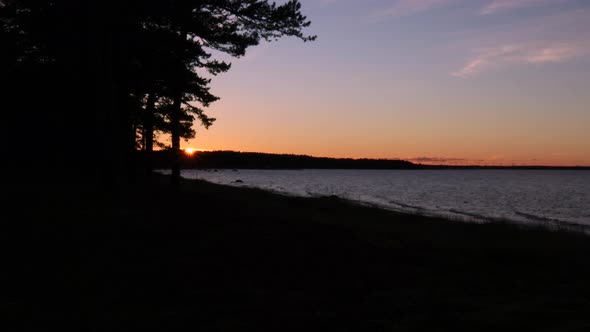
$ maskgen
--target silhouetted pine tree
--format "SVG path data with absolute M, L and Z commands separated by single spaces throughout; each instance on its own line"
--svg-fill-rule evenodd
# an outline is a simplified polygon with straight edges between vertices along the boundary
M 115 183 L 126 177 L 125 169 L 131 174 L 135 171 L 132 160 L 136 142 L 136 129 L 141 126 L 146 136 L 146 148 L 151 145 L 149 132 L 157 129 L 158 122 L 165 131 L 168 122 L 172 140 L 172 148 L 178 155 L 180 137 L 194 135 L 190 125 L 195 118 L 207 127 L 214 121 L 202 111 L 216 98 L 209 91 L 209 79 L 204 76 L 206 72 L 213 75 L 227 71 L 231 66 L 210 56 L 212 49 L 234 57 L 243 56 L 247 48 L 256 45 L 262 40 L 274 40 L 284 36 L 294 36 L 306 41 L 315 38 L 302 35 L 302 29 L 310 24 L 301 13 L 300 1 L 289 1 L 280 6 L 265 0 L 139 0 L 119 1 L 97 0 L 0 0 L 0 32 L 2 81 L 11 85 L 0 101 L 4 113 L 15 116 L 8 122 L 18 124 L 5 132 L 14 140 L 15 152 L 28 151 L 30 145 L 43 141 L 34 158 L 23 152 L 15 155 L 22 161 L 19 167 L 44 161 L 43 166 L 66 171 L 65 175 L 72 175 L 78 172 L 95 174 L 100 183 Z M 179 176 L 179 167 L 175 166 L 173 174 Z
M 213 119 L 208 118 L 199 106 L 206 107 L 218 98 L 209 93 L 209 80 L 200 76 L 198 70 L 205 70 L 214 75 L 226 71 L 230 68 L 229 64 L 212 58 L 210 50 L 216 50 L 237 57 L 244 55 L 247 48 L 258 44 L 261 39 L 273 40 L 286 35 L 299 37 L 305 41 L 314 39 L 314 37 L 305 37 L 300 30 L 310 24 L 300 12 L 301 4 L 297 1 L 290 1 L 281 6 L 265 1 L 253 0 L 237 1 L 233 0 L 209 1 L 171 0 L 171 25 L 180 39 L 179 46 L 176 50 L 178 66 L 174 72 L 178 73 L 171 84 L 172 90 L 172 110 L 170 114 L 172 149 L 176 158 L 172 168 L 172 181 L 177 182 L 180 176 L 180 152 L 181 122 L 184 113 L 194 115 L 207 127 L 211 124 Z

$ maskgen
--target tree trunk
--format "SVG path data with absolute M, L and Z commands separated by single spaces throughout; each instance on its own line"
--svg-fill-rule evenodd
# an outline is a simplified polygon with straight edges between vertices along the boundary
M 171 179 L 172 185 L 177 185 L 180 181 L 181 156 L 180 143 L 180 131 L 181 129 L 180 124 L 181 108 L 184 82 L 183 81 L 183 70 L 182 66 L 184 66 L 182 54 L 183 50 L 177 50 L 181 53 L 178 60 L 179 69 L 177 74 L 175 88 L 175 94 L 173 100 L 173 104 L 171 118 L 171 132 L 173 161 L 172 159 Z M 184 40 L 187 38 L 187 33 L 183 31 L 180 35 L 180 38 Z
M 145 116 L 144 131 L 144 136 L 145 144 L 144 148 L 145 152 L 144 158 L 145 164 L 146 176 L 150 177 L 153 171 L 153 149 L 154 141 L 153 137 L 154 133 L 154 115 L 155 109 L 156 95 L 153 91 L 149 93 L 146 104 Z
M 173 156 L 172 161 L 171 180 L 173 185 L 179 184 L 180 178 L 180 161 L 181 157 L 180 144 L 180 124 L 181 102 L 182 94 L 179 90 L 175 95 L 173 102 L 173 107 L 171 119 L 172 152 Z

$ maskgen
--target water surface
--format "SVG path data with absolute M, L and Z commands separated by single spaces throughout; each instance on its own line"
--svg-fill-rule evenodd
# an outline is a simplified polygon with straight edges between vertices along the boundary
M 395 210 L 433 215 L 440 215 L 480 221 L 501 220 L 530 223 L 590 225 L 590 171 L 575 170 L 452 170 L 445 170 L 182 170 L 182 177 L 204 180 L 220 184 L 261 188 L 284 194 L 303 196 L 316 196 L 333 195 L 366 204 L 370 204 Z

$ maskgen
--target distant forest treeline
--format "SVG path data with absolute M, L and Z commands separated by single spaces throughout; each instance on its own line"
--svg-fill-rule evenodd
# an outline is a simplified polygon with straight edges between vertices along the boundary
M 314 157 L 306 155 L 282 154 L 275 154 L 251 152 L 221 151 L 205 151 L 192 154 L 193 155 L 185 154 L 182 158 L 182 168 L 204 168 L 275 169 L 416 169 L 418 165 L 402 160 L 376 159 L 326 158 L 328 157 Z M 168 150 L 155 151 L 154 160 L 154 164 L 155 168 L 169 168 L 173 160 L 173 153 Z
M 181 167 L 191 169 L 320 169 L 557 169 L 590 170 L 590 167 L 560 167 L 538 166 L 484 166 L 474 165 L 470 166 L 430 165 L 416 164 L 408 161 L 395 159 L 367 159 L 315 157 L 307 155 L 283 154 L 275 154 L 255 152 L 221 151 L 202 151 L 190 155 L 185 153 L 181 159 Z M 171 150 L 154 151 L 154 168 L 159 169 L 170 169 L 175 156 Z M 140 160 L 143 153 L 139 150 Z

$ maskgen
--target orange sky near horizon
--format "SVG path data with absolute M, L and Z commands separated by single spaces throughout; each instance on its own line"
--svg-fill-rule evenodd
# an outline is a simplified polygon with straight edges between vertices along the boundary
M 298 111 L 290 99 L 283 100 L 286 105 L 281 106 L 281 99 L 272 103 L 263 99 L 244 99 L 229 92 L 208 112 L 219 120 L 207 130 L 195 125 L 197 137 L 187 142 L 182 141 L 182 146 L 208 150 L 230 150 L 248 152 L 283 153 L 330 157 L 403 159 L 421 163 L 465 165 L 536 165 L 559 166 L 590 166 L 590 117 L 582 114 L 578 118 L 568 117 L 537 117 L 484 111 L 474 114 L 458 110 L 450 111 L 435 117 L 431 114 L 424 114 L 420 111 L 406 111 L 405 107 L 390 106 L 389 113 L 368 117 L 349 109 L 342 116 L 347 119 L 331 120 L 346 108 L 341 105 L 319 105 L 304 114 Z M 481 105 L 480 109 L 494 107 Z

